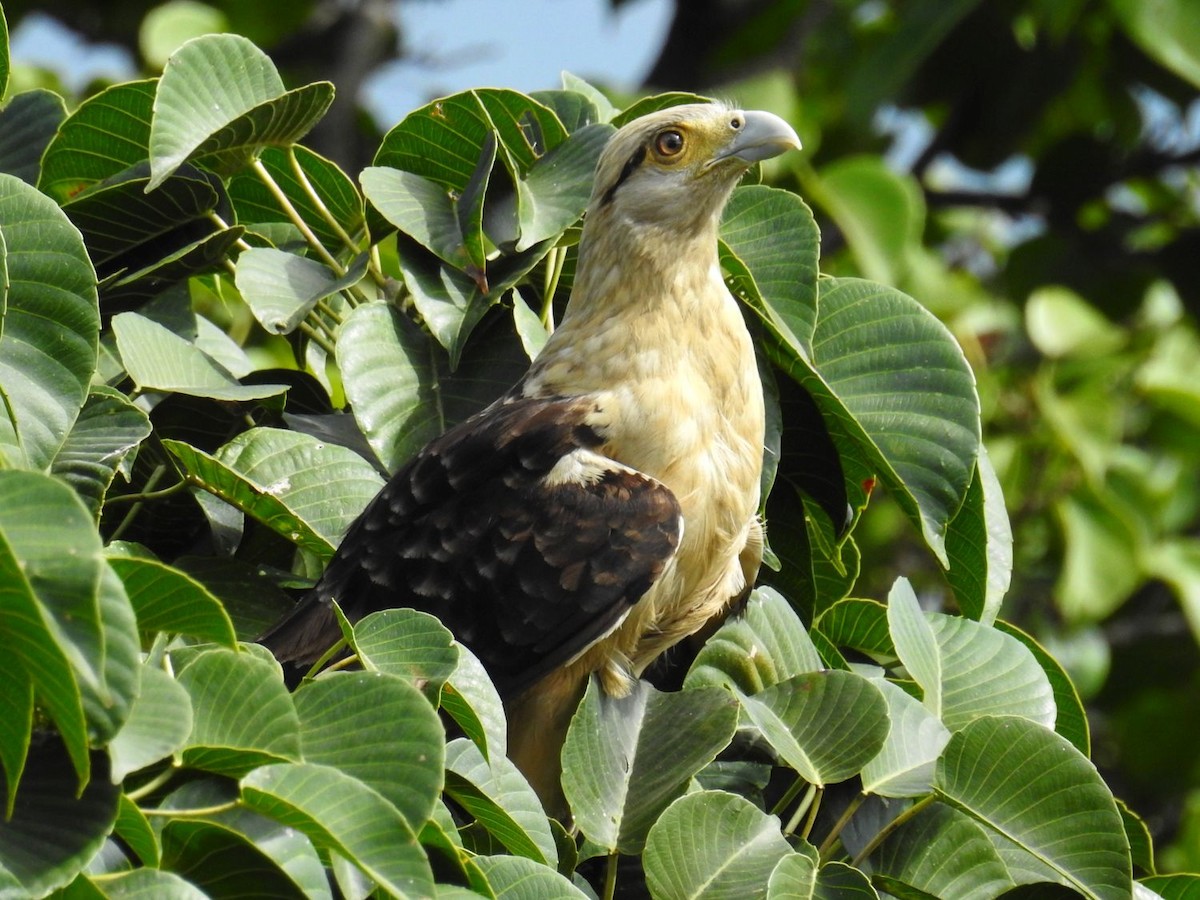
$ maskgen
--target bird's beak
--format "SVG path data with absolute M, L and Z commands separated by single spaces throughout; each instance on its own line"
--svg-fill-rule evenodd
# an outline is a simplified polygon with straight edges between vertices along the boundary
M 735 133 L 731 141 L 718 155 L 714 162 L 733 157 L 750 164 L 780 155 L 788 150 L 801 148 L 801 142 L 793 128 L 780 117 L 766 111 L 745 111 L 743 128 Z

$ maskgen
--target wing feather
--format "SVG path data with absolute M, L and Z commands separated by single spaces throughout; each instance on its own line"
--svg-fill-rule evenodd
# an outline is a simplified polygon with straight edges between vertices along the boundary
M 681 533 L 680 504 L 664 484 L 598 453 L 604 437 L 585 422 L 594 404 L 584 398 L 526 399 L 499 402 L 431 443 L 392 478 L 351 527 L 319 583 L 287 618 L 261 639 L 281 659 L 310 663 L 340 637 L 329 601 L 336 600 L 351 621 L 382 608 L 409 607 L 433 613 L 479 657 L 503 693 L 511 696 L 611 632 L 653 584 L 677 548 Z

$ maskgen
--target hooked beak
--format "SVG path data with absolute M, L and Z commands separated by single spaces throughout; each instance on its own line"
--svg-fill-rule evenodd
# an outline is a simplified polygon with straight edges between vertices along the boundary
M 752 110 L 742 113 L 744 120 L 742 127 L 733 136 L 729 143 L 713 162 L 731 158 L 736 158 L 750 164 L 777 156 L 789 150 L 801 148 L 801 142 L 795 131 L 785 120 L 769 112 Z

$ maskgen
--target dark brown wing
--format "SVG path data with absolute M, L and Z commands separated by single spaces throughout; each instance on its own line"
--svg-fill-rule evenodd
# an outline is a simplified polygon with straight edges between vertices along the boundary
M 260 640 L 282 660 L 312 662 L 340 637 L 329 602 L 335 599 L 352 622 L 379 608 L 408 607 L 433 613 L 482 660 L 501 692 L 510 696 L 570 659 L 612 630 L 659 576 L 678 545 L 681 529 L 680 508 L 673 494 L 660 482 L 596 454 L 602 436 L 583 422 L 590 404 L 580 399 L 518 399 L 496 404 L 429 444 L 391 480 L 353 524 L 319 583 L 288 617 Z

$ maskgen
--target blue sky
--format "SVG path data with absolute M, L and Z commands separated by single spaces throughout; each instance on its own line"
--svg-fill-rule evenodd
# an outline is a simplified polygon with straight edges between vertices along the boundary
M 558 87 L 561 70 L 623 88 L 636 87 L 652 63 L 669 25 L 672 7 L 670 0 L 634 0 L 615 13 L 605 0 L 482 0 L 403 0 L 397 5 L 410 58 L 384 67 L 368 84 L 363 101 L 385 127 L 433 97 L 475 86 L 509 87 L 524 91 Z M 115 47 L 90 47 L 49 18 L 35 14 L 24 19 L 11 36 L 12 60 L 59 70 L 68 86 L 77 89 L 98 75 L 116 80 L 136 77 L 134 61 Z

